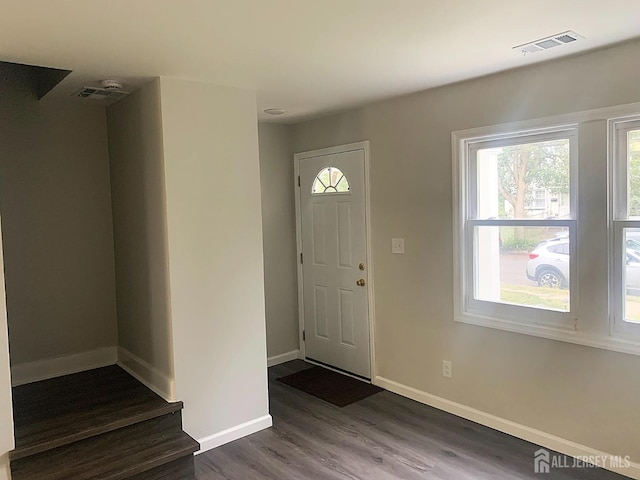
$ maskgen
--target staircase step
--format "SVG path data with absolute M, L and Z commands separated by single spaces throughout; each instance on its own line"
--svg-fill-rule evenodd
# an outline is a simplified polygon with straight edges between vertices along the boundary
M 156 468 L 165 465 L 170 469 L 178 467 L 182 458 L 188 458 L 193 462 L 192 454 L 199 449 L 199 444 L 185 433 L 181 431 L 181 414 L 177 412 L 129 426 L 27 457 L 11 461 L 12 480 L 121 480 L 133 478 L 146 472 L 150 474 L 155 470 L 156 477 L 140 477 L 140 479 L 181 479 L 179 473 L 171 477 L 162 476 L 162 469 Z M 187 460 L 181 465 L 186 466 Z
M 16 448 L 9 454 L 12 461 L 109 432 L 157 417 L 182 410 L 182 402 L 168 403 L 125 372 L 116 365 L 34 383 L 13 388 L 14 422 Z
M 195 468 L 193 456 L 188 456 L 180 459 L 134 476 L 129 478 L 128 480 L 195 480 Z

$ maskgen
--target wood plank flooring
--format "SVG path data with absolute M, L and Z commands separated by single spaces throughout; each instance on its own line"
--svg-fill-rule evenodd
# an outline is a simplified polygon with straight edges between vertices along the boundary
M 543 478 L 557 480 L 621 480 L 626 478 L 600 469 L 576 469 L 556 470 L 544 475 L 533 473 L 533 454 L 538 446 L 385 391 L 343 408 L 339 408 L 278 382 L 274 379 L 310 366 L 300 361 L 293 361 L 269 369 L 270 408 L 274 427 L 196 456 L 196 479 L 201 480 L 427 480 L 539 480 Z

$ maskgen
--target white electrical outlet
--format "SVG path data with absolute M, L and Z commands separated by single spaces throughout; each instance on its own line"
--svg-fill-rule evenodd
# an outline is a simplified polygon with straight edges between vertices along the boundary
M 404 239 L 402 238 L 392 238 L 392 253 L 395 254 L 403 254 L 405 253 L 404 244 Z
M 452 365 L 451 361 L 443 360 L 442 365 L 442 375 L 447 378 L 452 378 Z

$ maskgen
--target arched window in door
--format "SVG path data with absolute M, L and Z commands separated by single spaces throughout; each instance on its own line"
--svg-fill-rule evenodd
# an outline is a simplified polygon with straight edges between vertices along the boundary
M 313 184 L 312 190 L 312 194 L 341 193 L 349 192 L 350 190 L 348 179 L 341 170 L 336 167 L 331 166 L 325 168 L 318 173 Z

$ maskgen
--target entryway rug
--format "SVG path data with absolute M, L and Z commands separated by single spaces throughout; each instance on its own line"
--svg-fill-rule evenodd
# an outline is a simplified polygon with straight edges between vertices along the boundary
M 277 379 L 278 381 L 340 407 L 346 406 L 379 392 L 384 390 L 378 387 L 335 372 L 321 367 L 316 366 L 309 369 L 303 370 Z

